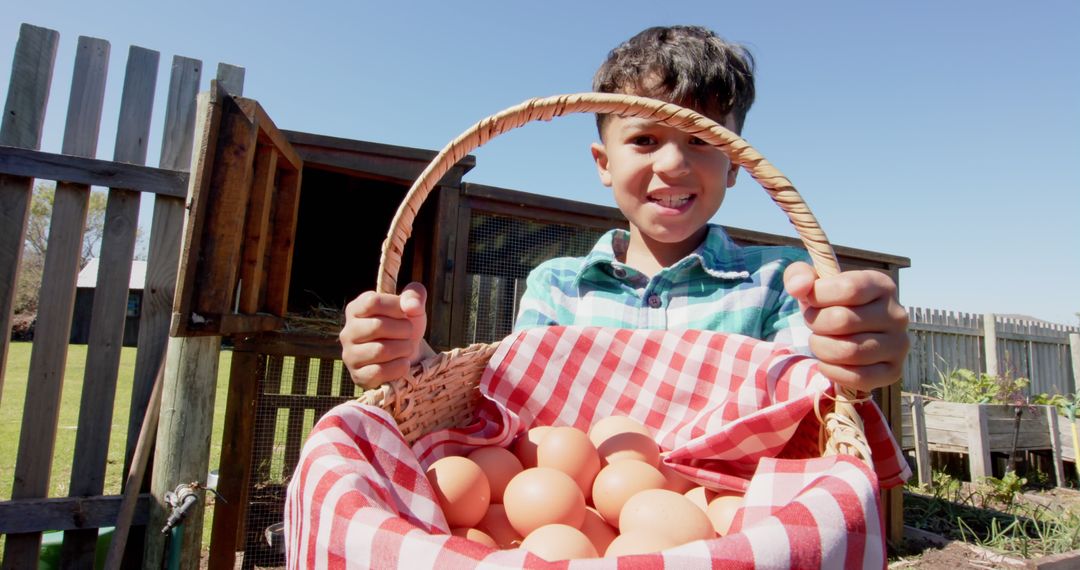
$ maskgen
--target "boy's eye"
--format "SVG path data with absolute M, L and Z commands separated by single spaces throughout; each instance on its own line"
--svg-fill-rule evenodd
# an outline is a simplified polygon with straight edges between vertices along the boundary
M 708 145 L 708 143 L 701 139 L 697 137 L 691 137 L 689 141 L 689 144 L 694 145 Z
M 629 142 L 633 145 L 638 146 L 647 146 L 652 145 L 656 143 L 656 139 L 649 135 L 638 135 L 631 138 Z

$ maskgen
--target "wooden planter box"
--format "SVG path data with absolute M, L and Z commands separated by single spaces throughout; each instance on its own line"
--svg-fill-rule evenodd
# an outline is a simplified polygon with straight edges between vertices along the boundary
M 991 475 L 991 453 L 1011 453 L 1015 439 L 1015 451 L 1050 451 L 1053 456 L 1056 480 L 1059 486 L 1064 479 L 1063 461 L 1075 461 L 1070 424 L 1067 418 L 1061 417 L 1053 406 L 1026 406 L 1022 408 L 1018 432 L 1014 406 L 993 404 L 968 404 L 940 401 L 905 392 L 901 399 L 903 421 L 901 439 L 901 445 L 904 450 L 914 450 L 920 483 L 931 484 L 930 451 L 960 453 L 969 455 L 970 474 L 972 482 Z

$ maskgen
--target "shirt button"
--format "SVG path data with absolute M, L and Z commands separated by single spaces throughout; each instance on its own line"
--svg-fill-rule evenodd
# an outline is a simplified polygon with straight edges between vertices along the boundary
M 615 277 L 621 279 L 626 277 L 627 273 L 625 269 L 621 267 L 614 267 L 612 272 Z
M 654 294 L 649 297 L 647 301 L 650 307 L 655 308 L 659 308 L 662 304 L 662 300 L 659 295 Z

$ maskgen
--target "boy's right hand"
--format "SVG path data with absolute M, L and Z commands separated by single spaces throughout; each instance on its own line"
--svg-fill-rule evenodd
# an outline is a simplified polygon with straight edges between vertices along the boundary
M 405 287 L 399 295 L 365 291 L 345 307 L 345 324 L 338 337 L 342 346 L 342 359 L 354 383 L 365 388 L 374 388 L 388 381 L 405 376 L 411 366 L 423 358 L 435 354 L 423 339 L 426 328 L 426 290 L 422 284 L 413 282 Z

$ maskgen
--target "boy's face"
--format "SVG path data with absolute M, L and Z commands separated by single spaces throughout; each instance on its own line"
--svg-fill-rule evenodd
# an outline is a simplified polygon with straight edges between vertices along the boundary
M 699 245 L 705 234 L 705 226 L 721 206 L 727 188 L 734 184 L 738 170 L 721 151 L 695 137 L 646 119 L 610 116 L 603 128 L 603 143 L 593 143 L 591 150 L 603 184 L 612 188 L 616 203 L 640 238 L 680 250 L 684 256 Z M 722 124 L 734 131 L 734 122 L 728 116 Z

